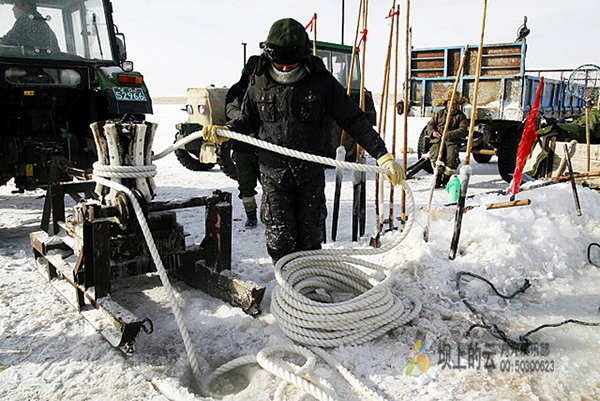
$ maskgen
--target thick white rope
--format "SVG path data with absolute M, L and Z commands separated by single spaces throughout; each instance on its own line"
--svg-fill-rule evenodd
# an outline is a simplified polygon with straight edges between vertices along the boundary
M 388 252 L 405 239 L 413 226 L 415 211 L 414 197 L 407 183 L 403 181 L 408 207 L 408 219 L 402 231 L 395 240 L 380 248 L 332 249 L 297 252 L 280 259 L 275 267 L 277 283 L 272 295 L 271 310 L 282 330 L 290 339 L 313 348 L 317 353 L 318 347 L 331 347 L 350 344 L 360 344 L 373 339 L 412 320 L 420 311 L 421 305 L 417 298 L 411 297 L 412 310 L 393 292 L 393 275 L 391 271 L 371 262 L 351 257 L 351 255 L 378 255 Z M 296 151 L 227 130 L 218 130 L 218 134 L 288 156 L 336 167 L 375 173 L 389 174 L 389 170 L 383 167 L 346 162 Z M 335 367 L 352 386 L 369 398 L 380 400 L 380 396 L 363 384 L 324 351 L 318 350 L 319 354 L 326 362 Z M 282 376 L 263 366 L 271 372 L 305 390 L 306 381 L 292 381 L 289 372 Z M 171 146 L 177 148 L 201 137 L 201 133 L 196 133 L 177 142 Z M 336 301 L 335 296 L 350 294 L 352 298 L 344 301 Z M 318 392 L 322 390 L 311 387 L 311 391 Z M 157 155 L 154 159 L 162 157 L 162 153 Z M 276 395 L 283 391 L 279 387 Z
M 171 308 L 175 317 L 176 322 L 184 343 L 185 348 L 193 375 L 196 382 L 197 390 L 202 393 L 201 371 L 194 347 L 178 303 L 176 299 L 164 266 L 141 207 L 134 194 L 130 189 L 113 181 L 108 180 L 97 174 L 96 167 L 94 164 L 93 180 L 102 185 L 109 187 L 127 194 L 132 205 L 149 250 L 166 293 Z M 207 362 L 201 358 L 202 370 L 204 373 L 208 371 L 209 367 Z M 114 167 L 113 174 L 118 174 L 118 170 L 126 166 Z M 147 172 L 147 177 L 152 173 Z M 124 169 L 127 171 L 131 169 Z
M 403 241 L 410 231 L 414 221 L 415 207 L 412 192 L 404 181 L 403 186 L 408 196 L 408 219 L 400 235 L 392 242 L 380 248 L 370 248 L 346 250 L 334 249 L 297 252 L 281 259 L 275 266 L 275 273 L 278 284 L 273 293 L 271 309 L 281 328 L 289 338 L 306 345 L 328 347 L 349 344 L 360 344 L 375 338 L 412 320 L 420 310 L 420 302 L 415 298 L 411 299 L 413 307 L 411 312 L 393 292 L 392 272 L 376 264 L 350 257 L 349 255 L 378 255 L 389 251 Z M 293 344 L 275 349 L 263 349 L 256 357 L 248 356 L 236 359 L 222 366 L 210 375 L 202 388 L 202 392 L 208 390 L 211 380 L 237 367 L 256 362 L 273 374 L 286 380 L 276 391 L 276 399 L 283 397 L 286 382 L 291 383 L 317 398 L 323 400 L 338 399 L 330 385 L 310 373 L 310 369 L 314 364 L 312 353 L 305 348 Z M 218 134 L 288 156 L 312 162 L 358 171 L 389 174 L 389 170 L 382 167 L 346 162 L 296 151 L 227 130 L 219 130 Z M 173 292 L 140 207 L 132 192 L 125 187 L 95 175 L 95 179 L 101 184 L 123 191 L 129 195 L 150 248 L 154 248 L 157 258 L 155 262 L 167 293 Z M 364 395 L 377 400 L 382 399 L 378 394 L 365 386 L 331 356 L 317 348 L 313 348 L 327 363 L 336 368 L 349 383 Z M 148 165 L 123 168 L 115 167 L 99 170 L 99 175 L 122 178 L 127 177 L 135 178 L 156 173 Z M 192 369 L 200 384 L 198 364 L 193 347 L 174 296 L 170 295 L 176 303 L 173 309 L 186 348 Z M 307 361 L 301 368 L 287 362 L 274 360 L 270 355 L 276 352 L 296 353 L 304 356 Z M 190 142 L 202 137 L 200 132 L 186 137 L 151 158 L 157 160 Z M 335 294 L 353 294 L 353 298 L 346 301 L 323 303 L 324 297 L 330 297 L 329 291 Z M 318 294 L 318 290 L 324 290 L 325 294 Z

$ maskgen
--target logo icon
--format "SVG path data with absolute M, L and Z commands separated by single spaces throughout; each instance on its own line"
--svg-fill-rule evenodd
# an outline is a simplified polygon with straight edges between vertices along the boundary
M 415 343 L 414 350 L 410 350 L 407 354 L 407 359 L 410 359 L 405 371 L 405 375 L 409 376 L 412 372 L 416 363 L 418 368 L 421 373 L 426 373 L 430 365 L 430 362 L 428 357 L 423 354 L 431 346 L 432 342 L 431 340 L 426 340 L 422 343 L 420 339 Z

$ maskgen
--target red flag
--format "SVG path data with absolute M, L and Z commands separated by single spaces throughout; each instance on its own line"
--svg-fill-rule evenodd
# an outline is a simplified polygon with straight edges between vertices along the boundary
M 533 106 L 530 113 L 526 119 L 525 127 L 524 128 L 522 138 L 519 145 L 516 161 L 516 165 L 513 177 L 509 189 L 508 193 L 512 198 L 519 192 L 522 176 L 524 166 L 527 158 L 531 152 L 533 143 L 537 137 L 536 128 L 536 119 L 539 106 L 540 96 L 542 90 L 544 77 L 541 77 L 537 90 Z

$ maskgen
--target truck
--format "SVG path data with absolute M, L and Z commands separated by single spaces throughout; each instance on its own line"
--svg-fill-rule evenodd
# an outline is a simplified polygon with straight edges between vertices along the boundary
M 187 113 L 187 122 L 176 124 L 175 142 L 194 132 L 201 130 L 203 126 L 212 124 L 221 125 L 226 124 L 225 107 L 225 97 L 229 88 L 209 86 L 209 87 L 187 88 L 186 104 L 184 109 Z M 179 149 L 174 150 L 176 157 L 183 166 L 193 171 L 206 171 L 212 169 L 217 163 L 228 177 L 236 180 L 236 172 L 234 163 L 231 157 L 231 140 L 218 145 L 211 144 L 200 139 L 191 142 Z M 328 69 L 344 88 L 348 87 L 349 77 L 353 48 L 349 46 L 321 41 L 316 41 L 317 55 L 321 58 Z M 359 104 L 361 74 L 358 51 L 355 55 L 355 62 L 352 78 L 351 97 Z M 365 90 L 365 112 L 370 123 L 376 126 L 376 111 L 371 91 Z M 330 157 L 335 158 L 335 150 L 341 143 L 341 128 L 332 120 Z M 356 159 L 356 143 L 351 136 L 346 136 L 344 142 L 346 150 L 346 160 L 351 161 Z M 240 77 L 231 77 L 233 81 Z
M 13 179 L 19 192 L 47 187 L 49 181 L 69 181 L 73 175 L 88 175 L 93 163 L 98 159 L 90 123 L 103 120 L 144 120 L 146 114 L 152 114 L 152 103 L 143 75 L 134 70 L 132 61 L 127 60 L 125 37 L 114 25 L 111 0 L 39 0 L 31 2 L 38 9 L 27 17 L 49 27 L 55 36 L 59 46 L 47 46 L 48 40 L 37 43 L 13 37 L 7 34 L 16 22 L 13 14 L 14 0 L 0 0 L 0 36 L 0 70 L 0 107 L 2 111 L 0 119 L 0 186 Z
M 464 66 L 459 78 L 458 91 L 470 101 L 462 107 L 468 119 L 475 118 L 475 129 L 471 151 L 476 162 L 489 163 L 493 156 L 497 156 L 499 174 L 505 181 L 510 182 L 515 166 L 516 156 L 525 121 L 532 107 L 541 76 L 544 80 L 538 114 L 548 123 L 582 114 L 585 106 L 584 101 L 573 96 L 568 89 L 569 70 L 527 70 L 525 65 L 527 46 L 525 40 L 512 43 L 486 44 L 482 46 L 482 56 L 476 115 L 473 116 L 472 102 L 476 77 L 478 47 L 456 46 L 414 49 L 410 50 L 409 77 L 409 117 L 430 117 L 437 108 L 432 105 L 433 100 L 440 98 L 453 87 L 463 55 L 467 52 Z M 419 157 L 426 155 L 429 149 L 425 126 L 420 135 L 417 149 Z M 431 163 L 425 163 L 424 167 L 430 174 L 433 170 Z M 461 151 L 466 150 L 466 139 Z

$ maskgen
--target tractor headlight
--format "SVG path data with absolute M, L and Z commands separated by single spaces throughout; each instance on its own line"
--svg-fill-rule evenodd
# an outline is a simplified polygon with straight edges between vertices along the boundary
M 126 72 L 131 72 L 134 70 L 134 66 L 132 61 L 127 61 L 127 60 L 122 62 L 122 69 Z
M 186 110 L 188 114 L 191 114 L 189 115 L 193 114 L 193 108 L 192 106 L 188 104 L 187 106 L 186 104 L 186 109 L 184 110 Z

